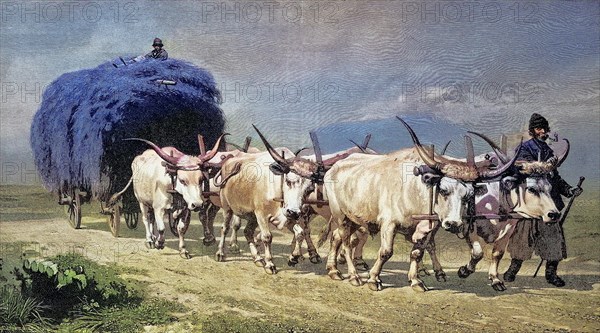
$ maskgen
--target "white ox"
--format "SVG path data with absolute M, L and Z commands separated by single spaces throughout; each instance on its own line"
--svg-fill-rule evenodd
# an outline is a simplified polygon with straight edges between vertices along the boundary
M 224 235 L 228 232 L 234 215 L 248 220 L 248 225 L 245 230 L 245 235 L 255 263 L 261 265 L 268 274 L 277 274 L 277 268 L 273 262 L 271 249 L 272 235 L 269 229 L 269 223 L 274 225 L 281 230 L 287 223 L 294 222 L 300 215 L 304 198 L 314 188 L 311 179 L 317 170 L 317 164 L 311 161 L 297 157 L 287 148 L 274 149 L 259 131 L 254 127 L 267 149 L 266 153 L 247 154 L 227 159 L 223 164 L 221 171 L 222 182 L 218 204 L 223 209 L 224 219 Z M 264 246 L 264 259 L 259 253 L 255 243 L 254 232 L 257 225 L 260 231 L 257 237 Z M 218 252 L 216 256 L 219 261 L 224 260 L 224 253 Z M 297 238 L 302 236 L 301 228 L 295 228 Z M 275 201 L 283 197 L 283 202 Z
M 341 274 L 337 268 L 336 258 L 340 245 L 344 247 L 350 280 L 353 285 L 363 285 L 362 281 L 358 275 L 350 255 L 349 241 L 351 234 L 361 226 L 365 226 L 369 223 L 376 223 L 381 229 L 381 245 L 376 262 L 369 273 L 368 285 L 373 290 L 382 290 L 382 284 L 379 276 L 383 265 L 393 254 L 393 243 L 396 231 L 409 235 L 414 245 L 410 255 L 410 265 L 408 276 L 412 289 L 420 291 L 428 290 L 417 274 L 418 264 L 422 259 L 428 234 L 435 228 L 436 223 L 429 220 L 413 220 L 413 215 L 425 214 L 429 207 L 429 186 L 434 186 L 437 194 L 433 209 L 445 230 L 452 230 L 461 227 L 464 207 L 463 201 L 473 195 L 473 187 L 469 182 L 482 178 L 493 177 L 505 171 L 504 169 L 494 170 L 478 169 L 474 162 L 436 161 L 420 143 L 411 128 L 399 118 L 408 130 L 415 144 L 415 148 L 405 149 L 385 155 L 371 155 L 355 154 L 336 163 L 328 173 L 329 182 L 325 182 L 325 190 L 328 197 L 332 216 L 338 223 L 342 242 L 331 244 L 335 254 L 328 257 L 327 267 L 329 277 L 341 279 Z M 421 178 L 404 172 L 407 163 L 414 165 L 427 164 L 430 169 L 426 172 L 420 172 Z
M 515 174 L 506 174 L 501 178 L 487 182 L 476 184 L 481 190 L 476 190 L 474 215 L 478 217 L 472 221 L 468 229 L 466 240 L 471 252 L 471 258 L 468 264 L 460 267 L 458 271 L 459 277 L 465 278 L 474 272 L 478 263 L 484 255 L 481 243 L 493 244 L 492 259 L 488 272 L 488 277 L 494 290 L 499 291 L 506 290 L 504 282 L 498 278 L 498 267 L 511 237 L 519 220 L 514 215 L 519 215 L 523 218 L 531 218 L 540 219 L 547 223 L 555 223 L 561 215 L 550 195 L 551 185 L 548 179 L 548 174 L 561 164 L 568 154 L 568 147 L 562 156 L 551 162 L 516 162 L 519 171 Z M 481 137 L 492 146 L 497 156 L 499 164 L 514 163 L 518 156 L 518 149 L 512 161 L 508 162 L 501 149 L 488 138 L 479 133 L 470 132 Z M 512 212 L 517 213 L 507 219 L 493 218 L 499 215 L 504 215 Z
M 331 212 L 329 206 L 325 203 L 327 200 L 325 193 L 321 193 L 321 198 L 317 193 L 319 189 L 318 187 L 308 195 L 307 200 L 310 204 L 305 206 L 305 211 L 300 222 L 304 232 L 310 261 L 315 264 L 321 263 L 321 259 L 311 238 L 310 222 L 315 215 L 322 216 L 327 222 L 327 228 L 321 236 L 322 240 L 319 241 L 319 247 L 329 235 L 340 238 L 336 230 L 331 235 Z M 367 139 L 362 147 L 356 144 L 356 147 L 321 156 L 323 163 L 329 170 L 338 161 L 343 159 L 353 154 L 377 154 L 373 150 L 366 148 Z M 367 228 L 360 228 L 353 237 L 353 258 L 355 265 L 366 270 L 369 268 L 362 258 L 362 249 L 368 237 Z M 292 241 L 292 247 L 293 251 L 287 264 L 291 266 L 296 265 L 302 256 L 301 249 L 301 243 L 294 238 Z M 317 161 L 316 155 L 303 155 L 302 157 L 312 161 Z M 325 201 L 320 205 L 319 200 Z M 340 255 L 339 259 L 346 258 Z M 323 180 L 328 182 L 328 179 Z
M 146 232 L 146 243 L 148 247 L 164 248 L 164 238 L 165 222 L 169 217 L 169 212 L 181 215 L 182 211 L 172 212 L 179 207 L 174 207 L 174 195 L 181 195 L 186 206 L 180 210 L 196 210 L 200 208 L 204 199 L 201 194 L 201 185 L 203 177 L 202 169 L 205 163 L 215 155 L 223 136 L 220 136 L 212 150 L 203 155 L 195 156 L 187 155 L 172 147 L 162 148 L 151 142 L 146 140 L 134 138 L 125 140 L 132 140 L 143 141 L 152 147 L 134 158 L 131 166 L 133 175 L 128 185 L 119 193 L 123 193 L 133 182 L 134 193 L 139 203 Z M 179 251 L 182 256 L 189 257 L 189 253 L 185 248 L 183 237 L 184 232 L 179 232 Z M 183 226 L 181 221 L 177 229 L 181 230 Z

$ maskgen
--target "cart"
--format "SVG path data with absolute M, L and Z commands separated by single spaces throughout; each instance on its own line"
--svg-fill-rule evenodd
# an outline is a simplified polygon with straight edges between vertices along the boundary
M 131 187 L 124 192 L 120 192 L 132 177 L 131 162 L 147 148 L 142 145 L 122 140 L 131 137 L 142 137 L 164 146 L 173 146 L 186 153 L 197 154 L 197 135 L 202 132 L 208 144 L 214 144 L 223 131 L 225 123 L 223 112 L 220 108 L 221 96 L 213 77 L 209 72 L 190 63 L 175 58 L 162 61 L 152 59 L 128 63 L 124 66 L 114 67 L 111 62 L 104 63 L 95 68 L 76 71 L 62 75 L 48 86 L 44 93 L 41 105 L 32 122 L 30 139 L 36 165 L 44 186 L 49 191 L 57 194 L 59 205 L 63 205 L 69 224 L 76 229 L 82 228 L 82 205 L 94 201 L 100 201 L 100 213 L 106 216 L 111 233 L 118 238 L 122 216 L 128 228 L 135 229 L 138 224 L 140 209 Z M 176 218 L 185 218 L 188 214 L 173 213 Z

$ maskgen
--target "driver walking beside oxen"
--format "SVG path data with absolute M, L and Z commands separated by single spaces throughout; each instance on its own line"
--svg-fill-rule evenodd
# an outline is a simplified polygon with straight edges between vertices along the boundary
M 514 281 L 523 261 L 531 258 L 533 251 L 546 261 L 545 276 L 547 282 L 557 287 L 561 287 L 566 284 L 557 274 L 557 269 L 559 262 L 567 257 L 566 244 L 561 223 L 544 224 L 541 220 L 527 219 L 519 222 L 508 246 L 508 250 L 512 258 L 510 266 L 504 274 L 504 281 L 509 282 Z M 532 138 L 524 143 L 520 151 L 518 160 L 524 160 L 529 162 L 538 161 L 547 161 L 556 158 L 552 150 L 546 142 L 550 130 L 548 120 L 535 112 L 531 117 L 529 123 L 529 133 Z M 550 180 L 552 186 L 551 195 L 558 210 L 562 210 L 565 206 L 561 196 L 569 197 L 581 195 L 582 191 L 581 187 L 571 187 L 555 170 Z

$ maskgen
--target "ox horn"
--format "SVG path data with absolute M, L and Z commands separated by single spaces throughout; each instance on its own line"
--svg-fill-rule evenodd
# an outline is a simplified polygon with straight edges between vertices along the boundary
M 411 136 L 413 142 L 417 151 L 427 166 L 437 171 L 441 171 L 444 165 L 443 163 L 436 162 L 434 158 L 430 156 L 426 149 L 422 146 L 415 133 L 412 129 L 404 120 L 397 116 L 395 117 L 401 121 L 408 131 Z
M 366 154 L 368 153 L 364 147 L 358 144 L 358 143 L 351 139 L 348 140 L 355 145 L 362 153 Z
M 451 140 L 449 140 L 445 145 L 441 152 L 441 155 L 445 155 L 446 151 L 449 146 L 451 142 Z
M 123 141 L 139 141 L 147 143 L 159 156 L 160 157 L 168 163 L 173 165 L 177 165 L 178 159 L 179 158 L 170 155 L 166 153 L 158 146 L 152 142 L 144 139 L 138 138 L 125 138 L 127 139 L 123 139 Z
M 474 149 L 471 137 L 470 137 L 466 135 L 464 136 L 465 140 L 465 143 L 467 151 L 467 166 L 471 168 L 475 167 L 474 153 Z
M 299 149 L 294 152 L 294 156 L 300 155 L 299 154 L 303 151 L 308 149 L 310 148 L 304 147 L 303 147 Z
M 557 168 L 561 166 L 562 164 L 566 159 L 569 154 L 570 150 L 570 141 L 565 138 L 562 139 L 565 141 L 566 141 L 567 147 L 565 152 L 559 157 L 558 157 L 557 161 L 554 165 L 555 168 Z
M 223 139 L 224 136 L 229 135 L 231 134 L 227 133 L 222 133 L 224 134 L 220 135 L 212 150 L 211 150 L 200 156 L 199 157 L 202 162 L 204 162 L 208 161 L 214 157 L 217 153 L 222 139 Z
M 330 168 L 337 162 L 343 159 L 344 159 L 350 155 L 349 153 L 343 153 L 334 156 L 322 162 L 323 164 L 326 168 Z
M 494 142 L 491 139 L 484 135 L 473 131 L 468 131 L 468 133 L 478 136 L 491 146 L 501 163 L 505 164 L 509 163 L 510 160 L 504 152 L 501 147 L 500 147 Z
M 499 176 L 510 169 L 514 164 L 516 162 L 522 148 L 523 138 L 521 138 L 521 141 L 512 159 L 498 168 L 492 170 L 485 167 L 483 170 L 478 170 L 480 177 L 484 179 L 491 179 Z
M 252 125 L 253 127 L 256 131 L 263 142 L 267 150 L 272 157 L 277 163 L 281 165 L 286 166 L 288 165 L 288 162 L 280 155 L 276 152 L 276 151 L 266 139 L 263 135 L 253 123 Z
M 349 139 L 350 142 L 354 144 L 357 148 L 359 148 L 362 153 L 367 154 L 368 154 L 367 148 L 371 138 L 371 134 L 370 133 L 365 136 L 365 137 L 362 145 L 360 145 L 351 139 Z

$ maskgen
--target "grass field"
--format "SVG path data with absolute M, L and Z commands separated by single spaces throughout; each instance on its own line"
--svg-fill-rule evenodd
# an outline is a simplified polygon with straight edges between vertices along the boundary
M 181 303 L 191 310 L 179 316 L 178 322 L 166 326 L 146 327 L 147 332 L 329 332 L 342 330 L 353 332 L 420 332 L 424 331 L 465 332 L 497 331 L 532 332 L 594 332 L 600 330 L 600 253 L 599 193 L 586 192 L 576 200 L 565 226 L 569 257 L 558 269 L 568 284 L 563 288 L 551 288 L 542 277 L 531 278 L 539 259 L 535 257 L 525 263 L 516 282 L 507 284 L 508 290 L 499 294 L 491 288 L 487 279 L 488 256 L 480 263 L 476 272 L 467 279 L 458 279 L 456 269 L 469 260 L 467 245 L 454 235 L 440 231 L 437 237 L 439 258 L 448 276 L 448 282 L 437 282 L 432 275 L 423 279 L 433 290 L 424 294 L 414 292 L 406 282 L 410 245 L 400 237 L 396 238 L 393 257 L 383 268 L 384 291 L 374 293 L 365 287 L 355 288 L 345 281 L 332 281 L 325 275 L 325 263 L 314 265 L 305 259 L 295 267 L 286 267 L 290 234 L 274 231 L 274 261 L 281 272 L 272 276 L 252 264 L 245 241 L 240 237 L 241 255 L 229 255 L 225 263 L 215 262 L 214 257 L 216 246 L 202 246 L 202 230 L 195 215 L 186 237 L 192 259 L 184 260 L 178 256 L 177 241 L 168 231 L 165 251 L 149 250 L 143 246 L 144 231 L 141 222 L 136 230 L 130 230 L 122 223 L 120 238 L 115 238 L 110 234 L 105 216 L 98 214 L 100 206 L 97 202 L 83 205 L 82 230 L 73 230 L 66 220 L 63 208 L 57 204 L 54 196 L 35 186 L 0 186 L 0 257 L 19 255 L 26 250 L 32 255 L 56 254 L 62 251 L 77 251 L 96 261 L 118 263 L 125 279 L 147 285 L 153 296 Z M 377 236 L 368 241 L 364 255 L 367 264 L 372 265 L 380 242 Z M 321 219 L 316 219 L 313 226 L 313 239 L 325 222 Z M 222 219 L 218 214 L 214 230 L 218 232 Z M 501 273 L 508 265 L 509 259 L 504 259 L 500 268 Z M 325 260 L 327 248 L 319 250 Z

